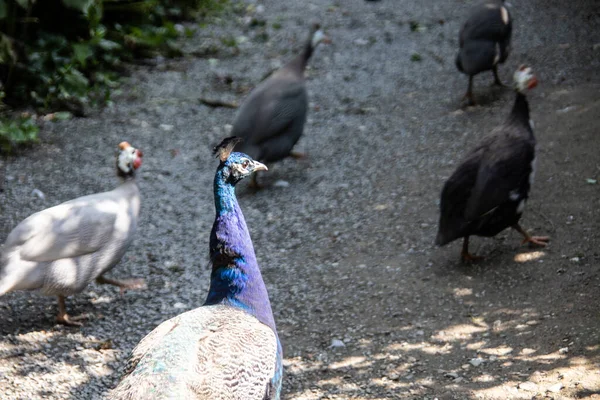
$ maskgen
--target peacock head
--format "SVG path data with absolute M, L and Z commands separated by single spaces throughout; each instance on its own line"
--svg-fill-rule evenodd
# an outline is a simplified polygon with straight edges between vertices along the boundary
M 521 65 L 518 69 L 514 74 L 515 89 L 520 92 L 523 93 L 528 90 L 532 89 L 537 86 L 538 82 L 530 67 L 524 66 L 526 65 Z
M 321 28 L 319 23 L 313 23 L 311 30 L 311 47 L 313 50 L 321 43 L 327 43 L 325 44 L 331 43 L 331 41 L 329 37 L 327 37 Z
M 236 137 L 229 137 L 224 139 L 221 143 L 214 147 L 213 152 L 220 160 L 219 170 L 222 170 L 222 175 L 225 181 L 233 185 L 237 184 L 239 181 L 255 172 L 263 170 L 267 172 L 268 168 L 263 164 L 254 160 L 246 154 L 232 151 L 235 145 L 243 139 Z
M 129 142 L 124 141 L 119 144 L 119 152 L 117 158 L 117 170 L 119 175 L 125 177 L 129 176 L 133 176 L 136 170 L 141 166 L 143 154 L 141 150 L 135 148 L 128 143 Z

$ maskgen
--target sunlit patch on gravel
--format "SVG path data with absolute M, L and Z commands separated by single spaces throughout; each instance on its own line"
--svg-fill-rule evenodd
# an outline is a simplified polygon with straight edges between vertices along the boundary
M 522 263 L 537 260 L 543 257 L 546 253 L 543 251 L 532 251 L 534 252 L 520 253 L 516 255 L 515 254 L 514 261 L 517 262 Z

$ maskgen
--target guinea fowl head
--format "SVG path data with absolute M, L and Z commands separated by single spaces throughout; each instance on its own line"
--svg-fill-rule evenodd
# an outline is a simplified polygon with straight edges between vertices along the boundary
M 528 90 L 532 89 L 536 86 L 538 82 L 530 67 L 524 66 L 526 65 L 521 65 L 515 73 L 514 75 L 515 89 L 519 92 L 523 93 Z
M 126 177 L 133 176 L 136 170 L 141 166 L 143 154 L 141 150 L 135 148 L 128 143 L 129 142 L 124 141 L 119 144 L 119 152 L 117 158 L 117 170 L 119 176 Z
M 311 36 L 310 45 L 313 50 L 321 43 L 331 43 L 331 40 L 326 36 L 318 23 L 314 23 L 312 26 L 311 31 Z
M 224 139 L 220 144 L 214 147 L 213 153 L 217 155 L 221 162 L 219 168 L 222 172 L 222 176 L 225 182 L 235 185 L 241 180 L 255 172 L 269 169 L 263 164 L 254 160 L 246 154 L 232 151 L 235 145 L 241 141 L 241 139 L 236 137 L 230 137 Z

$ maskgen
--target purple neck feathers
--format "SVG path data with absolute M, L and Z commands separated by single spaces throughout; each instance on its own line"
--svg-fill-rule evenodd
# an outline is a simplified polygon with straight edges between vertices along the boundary
M 212 264 L 211 282 L 207 299 L 205 305 L 225 303 L 245 310 L 276 331 L 275 324 L 267 291 L 259 269 L 250 235 L 243 215 L 235 195 L 235 184 L 228 181 L 227 167 L 220 166 L 215 177 L 214 188 L 215 196 L 216 216 L 211 233 L 210 242 L 210 256 Z

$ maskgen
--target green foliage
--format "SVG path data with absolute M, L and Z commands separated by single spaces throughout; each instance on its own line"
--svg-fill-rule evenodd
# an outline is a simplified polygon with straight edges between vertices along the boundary
M 37 137 L 39 130 L 34 118 L 30 116 L 24 115 L 15 119 L 3 118 L 0 119 L 0 149 L 5 152 L 9 152 L 14 147 L 18 145 L 28 144 L 37 141 Z
M 126 62 L 139 58 L 154 57 L 160 54 L 169 57 L 177 57 L 183 55 L 175 42 L 181 36 L 192 37 L 196 30 L 176 25 L 175 21 L 221 11 L 228 0 L 0 0 L 0 78 L 5 95 L 3 101 L 13 107 L 31 105 L 44 112 L 65 108 L 77 115 L 83 114 L 87 105 L 101 104 L 110 101 L 111 91 L 118 86 L 118 80 Z
M 175 28 L 175 24 L 171 22 L 166 22 L 161 26 L 144 25 L 139 27 L 137 26 L 131 26 L 126 28 L 121 31 L 124 43 L 133 54 L 138 57 L 150 57 L 159 54 L 165 54 L 169 57 L 175 57 L 183 55 L 174 41 L 180 36 L 180 32 Z
M 89 10 L 94 4 L 94 0 L 63 0 L 63 4 L 68 7 L 72 8 L 81 12 L 84 14 L 87 14 Z
M 227 47 L 233 47 L 231 48 L 237 47 L 237 41 L 235 37 L 230 35 L 228 36 L 224 36 L 220 37 L 220 40 L 223 45 Z

